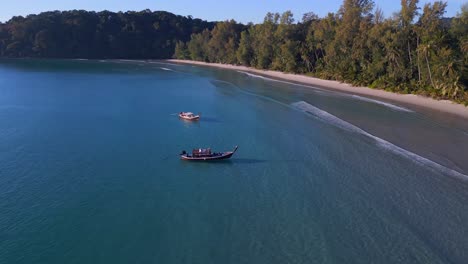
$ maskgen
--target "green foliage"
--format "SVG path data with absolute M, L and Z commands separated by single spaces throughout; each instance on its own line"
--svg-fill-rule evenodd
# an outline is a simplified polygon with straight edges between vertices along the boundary
M 465 3 L 462 7 L 461 12 L 453 20 L 452 24 L 450 28 L 450 34 L 453 41 L 451 46 L 455 56 L 454 64 L 458 69 L 459 74 L 460 78 L 459 82 L 465 85 L 465 90 L 468 85 L 468 22 L 468 3 Z M 467 94 L 464 98 L 468 98 Z
M 62 12 L 56 11 L 21 17 L 15 17 L 0 26 L 0 56 L 7 57 L 108 58 L 167 58 L 190 59 L 200 61 L 243 65 L 263 69 L 270 69 L 303 74 L 403 93 L 421 94 L 468 103 L 468 3 L 463 6 L 460 13 L 453 19 L 443 18 L 447 4 L 441 1 L 434 1 L 419 8 L 419 0 L 401 0 L 401 11 L 390 18 L 384 18 L 381 9 L 374 9 L 374 0 L 344 0 L 339 11 L 320 18 L 312 12 L 306 13 L 301 22 L 295 23 L 293 15 L 289 10 L 283 13 L 266 13 L 263 23 L 243 25 L 232 21 L 212 23 L 189 17 L 178 16 L 165 12 L 152 12 L 148 10 L 127 13 L 72 11 Z
M 238 46 L 239 38 L 241 29 L 234 20 L 230 20 L 232 21 L 218 22 L 214 28 L 211 32 L 211 36 L 208 41 L 209 53 L 209 60 L 212 62 L 225 63 L 234 64 L 237 62 L 236 53 Z
M 14 17 L 6 23 L 0 25 L 0 56 L 11 57 L 41 57 L 64 58 L 130 58 L 149 59 L 154 58 L 159 59 L 172 57 L 178 41 L 188 42 L 192 33 L 199 33 L 206 29 L 212 29 L 215 24 L 190 17 L 177 16 L 167 12 L 152 12 L 148 10 L 137 12 L 116 13 L 105 11 L 96 13 L 79 10 L 61 12 L 57 11 L 42 13 L 38 15 L 30 15 L 26 17 Z
M 386 20 L 381 9 L 374 9 L 374 0 L 344 0 L 339 11 L 320 18 L 312 12 L 304 14 L 300 23 L 294 23 L 292 12 L 276 13 L 267 13 L 262 24 L 249 25 L 241 32 L 237 48 L 234 36 L 239 36 L 239 31 L 230 31 L 225 22 L 216 26 L 208 40 L 200 41 L 200 34 L 193 35 L 187 45 L 206 46 L 213 55 L 207 58 L 191 55 L 192 59 L 245 65 L 257 68 L 299 73 L 361 85 L 402 93 L 420 94 L 467 103 L 468 99 L 467 83 L 468 77 L 467 67 L 468 57 L 468 4 L 464 5 L 460 14 L 454 19 L 443 18 L 447 4 L 439 0 L 425 5 L 420 13 L 419 0 L 401 0 L 401 12 Z
M 190 59 L 190 54 L 187 47 L 185 43 L 181 41 L 179 41 L 176 43 L 174 55 L 173 58 L 185 60 L 186 59 Z
M 295 41 L 287 40 L 286 40 L 284 44 L 281 45 L 280 50 L 280 56 L 283 67 L 281 67 L 283 71 L 290 72 L 296 72 L 298 67 L 297 59 L 299 51 L 299 43 Z
M 242 31 L 238 50 L 236 51 L 237 61 L 242 65 L 247 66 L 251 66 L 251 65 L 253 58 L 254 51 L 253 50 L 252 43 L 250 35 L 248 31 Z
M 210 31 L 206 29 L 201 33 L 199 34 L 193 34 L 191 40 L 188 44 L 188 48 L 191 60 L 204 61 L 209 61 L 209 56 L 208 58 L 209 50 L 208 44 L 210 37 Z

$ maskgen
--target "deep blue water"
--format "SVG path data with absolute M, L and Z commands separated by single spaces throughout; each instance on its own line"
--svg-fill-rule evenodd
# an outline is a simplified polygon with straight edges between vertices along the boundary
M 91 61 L 0 60 L 0 263 L 327 263 L 468 263 L 468 135 L 464 127 L 432 118 L 407 106 L 385 105 L 380 102 L 266 79 L 239 72 L 153 62 Z M 217 151 L 229 150 L 239 144 L 239 150 L 230 161 L 215 163 L 192 163 L 179 160 L 180 151 L 200 147 L 210 147 Z M 183 122 L 174 114 L 181 111 L 191 111 L 203 115 L 200 123 Z

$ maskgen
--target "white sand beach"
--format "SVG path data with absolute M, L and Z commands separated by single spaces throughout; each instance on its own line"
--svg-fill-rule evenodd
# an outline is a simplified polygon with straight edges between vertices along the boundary
M 399 94 L 376 89 L 372 89 L 367 87 L 355 87 L 345 83 L 341 83 L 337 81 L 324 80 L 308 76 L 268 70 L 261 70 L 248 67 L 224 64 L 199 62 L 197 61 L 182 60 L 170 59 L 172 60 L 165 60 L 172 63 L 180 63 L 204 66 L 214 67 L 233 70 L 249 72 L 277 79 L 285 80 L 322 88 L 334 90 L 370 97 L 377 98 L 419 107 L 427 108 L 438 111 L 451 114 L 468 119 L 468 107 L 446 100 L 438 100 L 431 98 L 417 95 L 407 94 Z

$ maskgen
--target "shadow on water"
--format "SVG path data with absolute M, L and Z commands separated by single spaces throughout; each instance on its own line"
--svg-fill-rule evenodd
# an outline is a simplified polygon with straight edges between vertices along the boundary
M 225 161 L 229 161 L 233 163 L 240 164 L 254 164 L 265 163 L 268 161 L 266 160 L 257 159 L 239 158 L 234 158 Z
M 200 122 L 204 122 L 217 123 L 221 123 L 223 122 L 219 119 L 212 117 L 210 117 L 202 116 L 200 120 Z
M 241 158 L 232 158 L 230 159 L 219 160 L 205 161 L 194 162 L 192 161 L 183 161 L 193 164 L 260 164 L 265 163 L 272 162 L 272 160 L 257 159 Z M 273 162 L 278 163 L 302 163 L 306 161 L 296 160 L 278 160 Z M 170 158 L 168 157 L 164 157 L 160 159 L 163 160 L 167 160 Z
M 185 164 L 196 165 L 200 166 L 204 166 L 212 164 L 213 165 L 217 165 L 215 164 L 222 165 L 245 164 L 259 164 L 268 162 L 267 160 L 255 159 L 236 158 L 233 158 L 229 159 L 220 160 L 204 161 L 186 161 L 180 160 Z M 165 157 L 161 159 L 163 160 L 167 160 L 168 158 L 169 157 Z

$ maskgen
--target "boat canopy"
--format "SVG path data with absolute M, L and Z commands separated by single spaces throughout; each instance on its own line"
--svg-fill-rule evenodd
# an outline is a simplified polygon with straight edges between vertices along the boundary
M 198 149 L 193 149 L 192 154 L 194 157 L 198 157 L 209 156 L 213 153 L 211 153 L 211 148 L 208 148 L 204 149 L 200 148 Z

